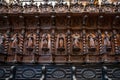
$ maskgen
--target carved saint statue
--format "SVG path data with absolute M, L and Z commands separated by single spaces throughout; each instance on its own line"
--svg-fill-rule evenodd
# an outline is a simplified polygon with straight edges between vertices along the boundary
M 107 31 L 105 31 L 104 40 L 103 38 L 104 42 L 104 46 L 108 47 L 112 47 L 111 46 L 110 38 L 111 38 Z
M 42 48 L 48 48 L 48 34 L 46 32 L 44 35 L 43 33 L 42 39 L 43 37 L 43 42 L 42 40 L 43 44 Z
M 12 41 L 11 47 L 13 48 L 17 48 L 19 44 L 19 36 L 17 32 L 16 35 L 15 33 L 11 39 Z
M 95 48 L 95 35 L 91 33 L 90 33 L 88 37 L 89 41 L 89 44 L 90 48 Z
M 79 48 L 80 46 L 80 35 L 78 33 L 74 33 L 76 34 L 73 34 L 73 48 Z
M 28 34 L 27 39 L 27 47 L 29 48 L 33 48 L 34 44 L 35 34 L 34 36 L 31 32 L 31 34 Z
M 58 47 L 60 48 L 64 48 L 64 38 L 62 33 L 60 33 L 59 38 Z

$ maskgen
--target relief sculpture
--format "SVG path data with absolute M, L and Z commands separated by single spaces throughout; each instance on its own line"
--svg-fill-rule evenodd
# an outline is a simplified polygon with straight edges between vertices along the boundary
M 72 35 L 73 39 L 73 51 L 80 51 L 80 36 L 76 31 L 76 33 Z
M 26 45 L 27 47 L 28 52 L 29 51 L 33 51 L 33 49 L 35 46 L 36 35 L 32 33 L 31 33 L 27 35 Z
M 16 33 L 12 36 L 11 41 L 12 41 L 11 44 L 11 48 L 13 52 L 14 52 L 14 51 L 18 53 L 20 50 L 19 43 L 20 45 L 20 38 L 19 33 Z
M 96 37 L 93 33 L 90 33 L 88 36 L 88 43 L 89 51 L 93 51 L 94 52 L 95 51 L 97 46 Z
M 63 33 L 59 33 L 61 34 L 58 34 L 57 39 L 57 49 L 60 53 L 61 52 L 65 51 L 65 35 Z
M 42 45 L 41 43 L 42 47 L 42 51 L 47 52 L 50 50 L 50 35 L 48 33 L 44 33 L 42 36 L 42 42 L 41 40 Z
M 102 34 L 103 40 L 103 51 L 106 52 L 112 51 L 111 50 L 111 44 L 112 46 L 111 41 L 111 37 L 106 30 L 103 36 Z

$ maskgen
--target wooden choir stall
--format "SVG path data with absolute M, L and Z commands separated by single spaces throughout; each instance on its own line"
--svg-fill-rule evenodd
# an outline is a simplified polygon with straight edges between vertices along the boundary
M 89 1 L 85 2 L 81 0 L 81 3 L 79 0 L 73 3 L 71 0 L 69 3 L 62 0 L 53 4 L 53 2 L 50 3 L 49 0 L 45 0 L 43 4 L 36 0 L 32 0 L 27 3 L 27 2 L 17 0 L 12 2 L 7 3 L 6 1 L 2 0 L 0 3 L 0 80 L 58 80 L 115 80 L 120 80 L 120 5 L 119 1 L 110 3 L 104 1 L 100 4 L 97 4 L 93 1 Z

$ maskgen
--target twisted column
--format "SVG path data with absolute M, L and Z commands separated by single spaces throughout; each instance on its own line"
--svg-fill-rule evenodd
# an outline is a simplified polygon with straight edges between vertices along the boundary
M 66 43 L 67 41 L 66 45 L 67 43 L 67 54 L 68 56 L 67 61 L 70 61 L 70 56 L 69 55 L 71 52 L 71 34 L 70 30 L 67 30 Z

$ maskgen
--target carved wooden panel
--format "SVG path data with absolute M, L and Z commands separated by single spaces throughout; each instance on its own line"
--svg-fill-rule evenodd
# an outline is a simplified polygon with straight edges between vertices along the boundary
M 0 66 L 0 79 L 3 80 L 4 80 L 10 76 L 10 66 Z
M 71 69 L 72 68 L 68 66 L 64 67 L 66 66 L 57 66 L 55 67 L 51 66 L 47 66 L 46 69 L 46 80 L 54 80 L 59 79 L 64 80 L 68 80 L 72 79 L 71 73 L 72 75 Z
M 6 80 L 4 79 L 15 80 L 22 80 L 20 79 L 29 80 L 29 79 L 36 80 L 74 80 L 78 79 L 83 80 L 98 80 L 107 79 L 120 80 L 120 70 L 119 66 L 120 60 L 120 18 L 119 16 L 120 8 L 119 4 L 108 4 L 102 3 L 104 4 L 100 6 L 91 4 L 85 4 L 71 3 L 69 7 L 66 3 L 58 3 L 52 6 L 51 2 L 49 5 L 47 2 L 44 4 L 34 4 L 31 0 L 30 4 L 21 5 L 16 3 L 16 4 L 10 3 L 12 4 L 0 4 L 0 65 L 0 80 Z
M 17 66 L 16 69 L 16 75 L 15 73 L 16 77 L 15 75 L 15 80 L 24 79 L 32 79 L 37 80 L 41 78 L 42 74 L 42 70 L 41 66 L 33 66 L 35 67 L 31 66 L 25 65 L 27 66 Z

